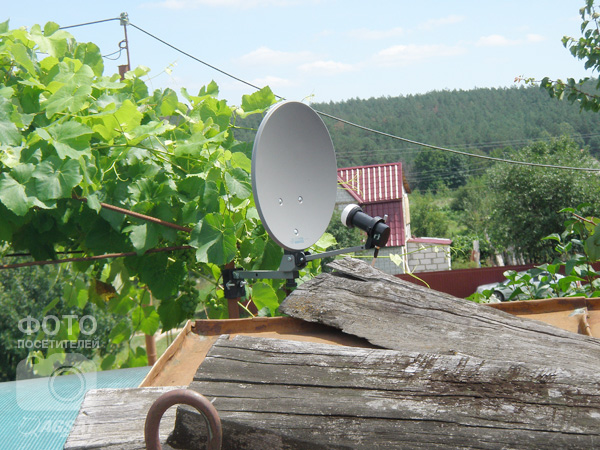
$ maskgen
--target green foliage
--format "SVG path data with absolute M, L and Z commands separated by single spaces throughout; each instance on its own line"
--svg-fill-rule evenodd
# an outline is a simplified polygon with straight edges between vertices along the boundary
M 451 202 L 450 209 L 460 216 L 460 221 L 466 228 L 466 230 L 469 234 L 483 237 L 488 233 L 489 223 L 492 208 L 490 195 L 481 195 L 488 192 L 488 182 L 487 177 L 483 176 L 469 178 L 467 184 L 461 187 L 454 192 L 454 196 Z
M 110 342 L 109 332 L 117 323 L 118 317 L 110 313 L 106 308 L 87 301 L 86 278 L 67 267 L 25 267 L 16 271 L 0 270 L 0 381 L 10 381 L 15 379 L 17 364 L 26 358 L 29 350 L 25 345 L 19 346 L 19 341 L 27 340 L 50 341 L 69 340 L 74 341 L 91 338 L 98 341 L 98 348 L 101 356 L 110 353 L 116 354 L 123 347 L 120 343 Z M 70 315 L 74 316 L 71 336 L 65 333 L 70 329 L 63 319 L 58 335 L 46 336 L 38 332 L 28 336 L 22 330 L 27 328 L 24 321 L 29 317 L 41 324 L 44 318 L 51 315 L 60 318 Z M 87 315 L 94 317 L 97 327 L 92 336 L 82 335 L 78 325 L 78 320 Z M 96 349 L 81 347 L 76 351 L 90 359 L 94 357 Z M 85 325 L 90 329 L 89 323 Z
M 447 216 L 436 203 L 434 196 L 430 191 L 422 194 L 417 191 L 411 194 L 410 199 L 411 229 L 411 233 L 416 236 L 427 237 L 446 237 L 449 229 L 449 221 Z
M 5 22 L 0 40 L 0 240 L 9 249 L 30 252 L 36 259 L 53 259 L 60 250 L 82 250 L 87 257 L 115 252 L 135 252 L 138 256 L 78 264 L 78 268 L 94 281 L 85 289 L 91 301 L 125 318 L 109 334 L 113 345 L 130 342 L 136 332 L 148 332 L 175 327 L 201 309 L 216 317 L 223 317 L 225 300 L 219 287 L 220 267 L 232 262 L 248 270 L 277 268 L 283 251 L 271 243 L 259 220 L 251 194 L 249 148 L 234 136 L 236 118 L 264 112 L 276 100 L 269 88 L 244 97 L 240 108 L 218 99 L 218 87 L 213 81 L 194 96 L 183 90 L 183 102 L 172 89 L 149 91 L 143 79 L 149 70 L 141 66 L 126 74 L 122 82 L 117 75 L 103 76 L 102 58 L 96 45 L 78 42 L 52 22 L 41 28 L 10 30 Z M 101 208 L 103 202 L 194 229 L 190 234 Z M 195 252 L 145 254 L 151 248 L 191 245 Z M 268 289 L 258 289 L 254 302 L 274 308 L 273 297 Z M 142 364 L 146 357 L 139 350 L 130 351 L 126 366 Z M 205 282 L 200 296 L 195 288 L 197 279 Z M 111 367 L 111 360 L 106 360 L 101 367 Z M 268 283 L 275 290 L 279 285 Z
M 546 168 L 498 164 L 488 174 L 490 187 L 493 197 L 489 231 L 492 242 L 504 248 L 512 247 L 528 261 L 541 262 L 552 258 L 552 248 L 547 241 L 540 240 L 558 229 L 565 217 L 555 213 L 571 205 L 589 202 L 595 207 L 590 207 L 590 212 L 598 210 L 597 198 L 600 194 L 600 182 L 597 175 L 589 172 L 579 171 L 552 170 Z M 539 163 L 566 165 L 577 167 L 599 167 L 598 162 L 571 140 L 565 137 L 548 143 L 539 142 L 523 149 L 521 155 L 524 160 Z
M 468 165 L 466 157 L 451 153 L 432 150 L 423 150 L 417 154 L 412 167 L 413 176 L 415 180 L 413 188 L 423 190 L 431 189 L 435 191 L 440 187 L 443 186 L 453 189 L 464 185 L 467 180 L 467 170 Z
M 326 231 L 328 235 L 330 235 L 333 240 L 332 245 L 337 244 L 337 248 L 346 248 L 363 245 L 365 239 L 364 234 L 359 229 L 346 227 L 341 221 L 341 211 L 336 209 L 333 213 L 330 222 Z M 336 258 L 330 257 L 321 259 L 321 269 L 324 271 L 328 271 L 327 264 L 331 262 Z
M 514 287 L 514 291 L 508 300 L 515 300 L 520 298 L 531 299 L 578 296 L 593 297 L 600 297 L 600 272 L 593 267 L 600 262 L 600 218 L 589 216 L 585 217 L 583 211 L 588 205 L 581 204 L 576 208 L 566 208 L 559 212 L 569 214 L 570 218 L 564 222 L 565 230 L 561 233 L 553 233 L 542 240 L 556 243 L 554 249 L 558 256 L 549 264 L 544 264 L 523 273 L 508 271 L 503 274 L 509 279 L 505 285 Z M 489 302 L 493 291 L 485 291 L 481 294 L 475 292 L 469 299 L 478 302 Z M 557 276 L 562 271 L 564 276 Z
M 484 262 L 484 261 L 493 257 L 494 252 L 486 237 L 475 234 L 461 234 L 452 236 L 452 243 L 451 247 L 452 257 L 453 269 L 460 268 L 453 263 L 458 262 L 466 262 L 470 261 L 472 250 L 473 252 L 473 241 L 477 240 L 479 241 L 480 261 Z
M 584 5 L 579 11 L 582 21 L 580 28 L 581 34 L 579 38 L 564 36 L 562 42 L 565 48 L 569 50 L 572 56 L 583 61 L 585 69 L 591 69 L 597 71 L 600 66 L 600 25 L 599 21 L 600 15 L 597 10 L 594 0 L 586 0 Z M 600 88 L 600 80 L 590 80 L 589 76 L 578 80 L 572 78 L 553 80 L 546 76 L 539 84 L 541 88 L 546 90 L 550 96 L 561 100 L 565 99 L 572 103 L 578 103 L 582 110 L 588 110 L 596 112 L 600 111 L 600 96 L 598 92 Z M 524 80 L 531 84 L 537 83 L 532 79 Z

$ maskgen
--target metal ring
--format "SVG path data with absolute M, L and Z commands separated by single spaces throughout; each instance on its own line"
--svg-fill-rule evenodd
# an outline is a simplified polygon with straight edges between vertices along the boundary
M 162 395 L 153 403 L 148 412 L 145 424 L 145 439 L 147 450 L 162 450 L 159 435 L 159 426 L 163 415 L 167 409 L 177 404 L 185 404 L 193 407 L 197 409 L 205 419 L 208 429 L 208 439 L 207 450 L 220 450 L 222 442 L 222 427 L 220 418 L 216 409 L 208 399 L 195 391 L 188 389 L 178 389 L 167 392 Z

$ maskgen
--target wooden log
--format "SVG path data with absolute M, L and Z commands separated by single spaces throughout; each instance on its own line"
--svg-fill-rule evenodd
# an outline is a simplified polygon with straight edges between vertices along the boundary
M 497 359 L 487 360 L 471 356 L 343 347 L 331 345 L 238 336 L 231 340 L 219 338 L 200 367 L 190 387 L 211 399 L 219 412 L 223 425 L 223 450 L 394 449 L 426 449 L 437 448 L 518 449 L 597 448 L 600 441 L 600 376 L 592 373 Z M 174 448 L 178 445 L 177 435 L 185 436 L 181 443 L 202 439 L 204 431 L 196 431 L 203 421 L 194 410 L 180 407 L 172 440 Z
M 149 388 L 114 389 L 98 389 L 88 391 L 84 399 L 76 420 L 64 446 L 64 450 L 89 450 L 93 449 L 120 450 L 145 450 L 144 431 L 144 426 L 147 413 L 153 402 L 161 395 L 168 391 L 182 387 L 151 387 Z M 175 420 L 176 408 L 171 408 L 165 413 L 161 422 L 160 431 L 161 440 L 165 442 L 173 427 Z M 172 449 L 168 445 L 163 444 L 163 450 Z
M 487 360 L 502 360 L 533 363 L 569 369 L 598 371 L 600 364 L 600 340 L 562 330 L 537 321 L 520 318 L 492 308 L 409 283 L 375 269 L 361 261 L 348 258 L 330 263 L 337 272 L 323 274 L 301 285 L 279 307 L 282 312 L 296 318 L 330 325 L 350 334 L 365 338 L 377 346 L 396 350 L 471 355 Z

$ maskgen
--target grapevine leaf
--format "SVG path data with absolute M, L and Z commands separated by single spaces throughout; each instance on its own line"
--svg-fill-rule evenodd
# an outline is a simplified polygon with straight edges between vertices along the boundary
M 101 203 L 96 194 L 91 194 L 87 196 L 87 201 L 86 203 L 89 208 L 99 213 L 102 207 Z
M 252 288 L 252 301 L 256 306 L 258 310 L 260 310 L 266 307 L 270 310 L 272 316 L 274 316 L 279 306 L 279 300 L 276 293 L 273 288 L 269 285 L 263 282 L 257 282 Z
M 44 31 L 48 31 L 48 35 L 44 35 L 40 26 L 36 24 L 31 28 L 30 37 L 38 46 L 41 52 L 59 58 L 65 55 L 68 48 L 68 43 L 66 37 L 70 36 L 66 31 L 59 30 L 52 26 L 46 26 Z
M 135 352 L 130 346 L 128 357 L 121 367 L 126 368 L 138 367 L 142 367 L 147 365 L 147 357 L 146 350 L 141 346 L 135 348 Z
M 242 117 L 257 113 L 262 113 L 269 107 L 276 102 L 276 98 L 270 88 L 268 86 L 250 95 L 244 95 L 242 98 L 242 103 L 241 107 L 243 111 Z
M 152 248 L 156 247 L 159 238 L 158 231 L 155 224 L 151 223 L 145 223 L 141 225 L 135 225 L 130 227 L 131 231 L 129 237 L 138 255 L 140 255 Z
M 202 87 L 199 91 L 199 92 L 198 96 L 202 98 L 208 97 L 214 97 L 218 96 L 219 92 L 219 89 L 217 83 L 213 80 L 207 85 Z
M 215 212 L 219 210 L 219 198 L 220 200 L 219 190 L 217 184 L 213 181 L 207 181 L 205 185 L 204 191 L 202 199 L 202 205 L 207 212 Z
M 85 125 L 75 121 L 69 121 L 64 123 L 56 123 L 47 128 L 48 133 L 52 138 L 51 143 L 53 144 L 60 159 L 64 159 L 67 157 L 77 159 L 83 154 L 90 154 L 84 151 L 89 149 L 90 139 L 93 131 Z
M 102 361 L 100 365 L 101 369 L 104 370 L 108 370 L 112 368 L 116 360 L 116 355 L 117 354 L 114 353 L 107 355 Z
M 596 225 L 593 235 L 586 239 L 584 245 L 585 251 L 589 258 L 595 261 L 600 260 L 600 225 Z
M 329 233 L 324 233 L 314 245 L 318 248 L 322 249 L 326 249 L 330 247 L 337 245 L 337 241 L 333 235 Z
M 178 290 L 186 274 L 184 263 L 180 259 L 173 262 L 169 261 L 169 256 L 165 253 L 154 253 L 131 259 L 128 263 L 129 267 L 138 273 L 141 281 L 147 285 L 154 297 L 163 300 L 171 298 Z
M 0 144 L 15 145 L 19 145 L 21 141 L 21 135 L 18 130 L 16 126 L 11 121 L 4 119 L 0 118 Z
M 19 145 L 21 142 L 21 135 L 16 126 L 11 120 L 11 116 L 13 113 L 14 107 L 10 101 L 2 95 L 0 98 L 0 144 L 15 145 Z M 8 93 L 12 95 L 12 91 L 7 89 Z
M 158 312 L 161 318 L 163 331 L 169 330 L 178 326 L 186 317 L 184 313 L 181 309 L 180 303 L 173 300 L 163 300 L 158 307 Z
M 117 252 L 121 252 L 130 250 L 130 245 L 126 240 L 125 236 L 118 232 L 105 220 L 99 219 L 92 224 L 88 224 L 86 228 L 90 229 L 85 238 L 85 246 L 89 249 L 96 253 Z
M 124 341 L 129 339 L 132 333 L 128 323 L 123 320 L 114 327 L 109 334 L 109 338 L 111 339 L 114 344 L 118 344 Z
M 96 76 L 101 76 L 103 72 L 104 68 L 103 60 L 98 46 L 92 43 L 81 43 L 76 46 L 75 52 L 75 57 L 91 67 L 93 71 Z
M 7 208 L 18 216 L 22 216 L 26 214 L 29 209 L 29 204 L 27 196 L 25 192 L 25 186 L 20 184 L 5 172 L 0 175 L 0 199 Z
M 12 55 L 17 63 L 25 69 L 25 71 L 35 75 L 36 69 L 28 53 L 26 48 L 21 42 L 15 43 L 10 48 Z
M 79 162 L 76 160 L 70 159 L 62 161 L 57 157 L 52 156 L 47 158 L 38 165 L 31 176 L 36 179 L 35 186 L 37 196 L 41 201 L 70 197 L 72 189 L 80 183 L 83 179 Z
M 237 167 L 243 170 L 248 173 L 252 172 L 251 171 L 251 161 L 244 153 L 238 152 L 236 152 L 232 154 L 232 162 L 234 167 Z
M 135 328 L 141 331 L 147 335 L 154 335 L 159 328 L 160 320 L 159 316 L 156 310 L 153 306 L 146 306 L 144 307 L 138 307 L 132 311 L 132 320 Z
M 242 257 L 246 257 L 252 259 L 250 260 L 255 260 L 261 257 L 264 253 L 265 245 L 265 241 L 261 239 L 249 240 L 251 239 L 246 239 L 241 242 L 240 247 L 240 253 Z
M 250 197 L 252 193 L 252 189 L 248 180 L 248 174 L 241 169 L 237 168 L 225 173 L 225 182 L 228 190 L 230 194 L 238 198 L 243 199 Z
M 211 213 L 206 215 L 202 221 L 193 230 L 191 236 L 190 245 L 197 248 L 196 256 L 198 261 L 206 263 L 210 262 L 217 265 L 223 265 L 233 260 L 237 252 L 234 225 L 230 217 Z
M 67 112 L 76 113 L 84 109 L 92 92 L 91 86 L 86 85 L 80 86 L 75 88 L 69 84 L 58 89 L 55 93 L 50 96 L 45 104 L 46 116 L 49 119 L 59 112 Z

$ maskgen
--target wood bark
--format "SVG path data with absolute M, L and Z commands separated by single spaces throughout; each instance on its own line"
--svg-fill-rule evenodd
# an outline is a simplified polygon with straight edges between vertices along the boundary
M 337 272 L 321 275 L 301 285 L 279 307 L 282 312 L 293 317 L 332 326 L 350 334 L 365 338 L 376 346 L 397 350 L 468 355 L 484 359 L 532 363 L 566 369 L 588 370 L 596 373 L 600 367 L 600 340 L 565 331 L 537 321 L 520 318 L 489 307 L 409 283 L 375 269 L 361 261 L 348 258 L 329 264 Z
M 514 361 L 486 360 L 472 356 L 343 347 L 320 344 L 238 336 L 231 340 L 219 338 L 200 367 L 190 387 L 213 400 L 223 422 L 223 450 L 394 449 L 466 448 L 489 449 L 512 448 L 518 449 L 597 448 L 600 443 L 600 377 L 591 373 Z M 198 431 L 202 420 L 194 410 L 180 407 L 174 434 L 183 434 L 188 442 Z

